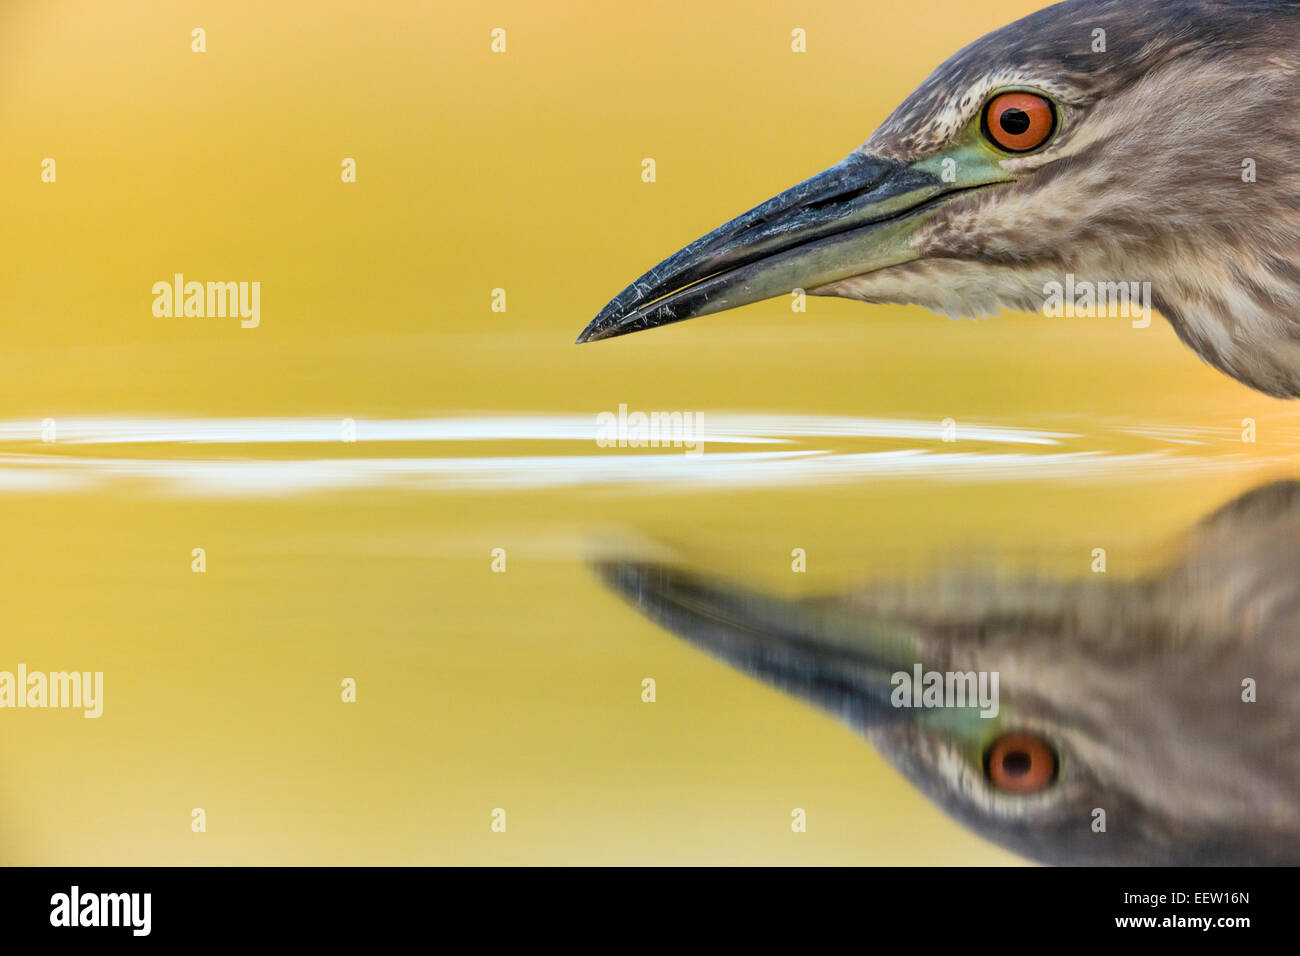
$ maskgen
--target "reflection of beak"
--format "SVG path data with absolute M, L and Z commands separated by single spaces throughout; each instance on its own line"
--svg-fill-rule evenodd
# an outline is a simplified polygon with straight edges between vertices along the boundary
M 626 561 L 601 561 L 595 569 L 609 587 L 638 608 L 646 616 L 708 654 L 776 688 L 818 705 L 860 728 L 908 719 L 916 712 L 891 706 L 891 674 L 912 668 L 913 642 L 901 628 L 846 620 L 824 607 L 769 597 L 669 567 Z
M 721 311 L 802 289 L 806 290 L 917 258 L 908 241 L 931 209 L 961 187 L 929 173 L 891 160 L 855 153 L 845 160 L 721 226 L 652 268 L 606 305 L 579 336 L 578 343 L 611 337 Z

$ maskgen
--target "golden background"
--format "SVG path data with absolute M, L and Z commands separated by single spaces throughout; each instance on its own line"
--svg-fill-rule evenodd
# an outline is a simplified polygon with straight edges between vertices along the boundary
M 126 481 L 58 492 L 0 481 L 5 518 L 0 584 L 6 621 L 0 668 L 104 670 L 105 713 L 97 722 L 72 711 L 0 711 L 0 861 L 8 864 L 667 863 L 1016 863 L 944 817 L 847 728 L 705 657 L 648 623 L 600 587 L 581 560 L 592 537 L 649 538 L 714 573 L 788 593 L 825 591 L 859 575 L 928 565 L 936 554 L 980 546 L 1027 554 L 1107 544 L 1115 574 L 1138 574 L 1202 513 L 1287 467 L 1300 435 L 1294 406 L 1259 395 L 1202 365 L 1165 325 L 1013 315 L 956 323 L 919 310 L 812 298 L 803 316 L 780 300 L 607 343 L 575 347 L 572 339 L 605 301 L 651 264 L 730 217 L 842 158 L 950 52 L 1041 4 L 1008 0 L 796 3 L 701 0 L 646 3 L 230 2 L 9 0 L 0 6 L 0 104 L 4 347 L 0 351 L 0 420 L 82 417 L 414 418 L 493 413 L 595 414 L 609 408 L 731 410 L 988 422 L 1078 432 L 1099 453 L 1151 452 L 1154 442 L 1119 428 L 1155 424 L 1216 436 L 1176 450 L 1181 462 L 1129 481 L 936 482 L 910 478 L 764 488 L 345 489 L 279 496 L 169 494 Z M 261 327 L 245 331 L 235 319 L 154 318 L 150 286 L 178 271 L 193 279 L 262 282 Z M 93 454 L 155 459 L 303 455 L 302 449 L 129 446 Z M 381 454 L 548 456 L 546 442 L 507 441 L 473 447 L 385 448 Z M 0 447 L 0 465 L 91 453 L 11 435 Z M 790 575 L 794 546 L 809 550 L 809 574 Z M 509 573 L 489 572 L 491 548 L 508 548 Z M 809 832 L 790 833 L 790 808 L 808 809 Z M 338 702 L 343 676 L 358 679 L 358 703 Z M 658 679 L 659 702 L 640 703 L 642 677 Z M 493 807 L 508 809 L 508 833 L 489 832 Z M 191 574 L 191 548 L 207 549 L 208 573 Z M 1257 445 L 1237 440 L 1245 417 L 1258 421 Z M 358 182 L 340 182 L 342 158 L 357 158 Z M 790 52 L 792 28 L 807 30 L 808 53 Z M 207 810 L 207 833 L 190 832 L 191 808 Z M 490 52 L 492 28 L 507 29 L 507 53 Z M 57 160 L 57 183 L 40 182 L 42 158 Z M 206 29 L 207 53 L 191 53 L 192 28 Z M 657 183 L 641 182 L 642 158 L 657 160 Z M 489 310 L 495 287 L 507 289 L 508 311 Z

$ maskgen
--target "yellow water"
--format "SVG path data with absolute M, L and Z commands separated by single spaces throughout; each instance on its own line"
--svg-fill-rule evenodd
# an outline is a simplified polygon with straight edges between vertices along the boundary
M 1106 547 L 1112 575 L 1132 575 L 1161 562 L 1190 523 L 1240 492 L 1298 470 L 1300 409 L 1254 393 L 1203 366 L 1164 325 L 1015 315 L 956 323 L 920 311 L 816 299 L 799 315 L 781 300 L 589 347 L 570 343 L 597 309 L 635 275 L 688 240 L 846 154 L 944 55 L 1036 4 L 932 0 L 921 31 L 915 3 L 709 3 L 589 4 L 9 2 L 0 9 L 1 197 L 0 497 L 6 518 L 0 580 L 6 623 L 0 668 L 104 671 L 104 713 L 0 709 L 0 861 L 11 864 L 324 863 L 1016 863 L 939 813 L 850 730 L 699 653 L 609 595 L 588 569 L 593 555 L 653 553 L 779 594 L 812 594 L 983 549 L 1083 576 L 1093 547 Z M 262 282 L 261 325 L 249 330 L 232 319 L 154 318 L 151 285 L 179 271 L 194 279 Z M 695 412 L 716 432 L 703 451 L 597 447 L 596 415 L 620 407 Z M 794 26 L 808 29 L 809 53 L 789 52 Z M 791 807 L 808 810 L 808 833 L 790 832 Z M 507 53 L 490 53 L 490 30 L 507 28 Z M 342 158 L 357 158 L 357 183 L 340 182 Z M 657 679 L 658 702 L 641 702 L 642 678 Z M 507 832 L 490 832 L 492 809 L 507 809 Z M 207 53 L 190 52 L 195 26 L 207 29 Z M 791 573 L 792 548 L 807 551 L 807 573 Z M 57 182 L 41 183 L 42 158 L 57 160 Z M 642 158 L 657 159 L 657 182 L 641 182 Z M 356 679 L 357 703 L 340 702 L 342 679 Z M 356 421 L 356 442 L 338 441 L 343 419 Z M 494 288 L 507 290 L 507 311 L 490 310 Z

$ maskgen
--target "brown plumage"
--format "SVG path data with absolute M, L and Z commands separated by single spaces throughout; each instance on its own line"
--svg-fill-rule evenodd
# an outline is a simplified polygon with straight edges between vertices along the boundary
M 725 225 L 648 272 L 602 310 L 579 341 L 616 335 L 741 305 L 802 287 L 813 293 L 880 302 L 914 303 L 951 316 L 984 315 L 1006 308 L 1036 311 L 1043 307 L 1046 286 L 1068 275 L 1091 283 L 1150 282 L 1152 303 L 1196 352 L 1221 371 L 1272 396 L 1300 397 L 1300 3 L 1293 0 L 1068 0 L 989 34 L 951 57 L 899 106 L 848 160 Z M 1052 101 L 1058 128 L 1041 148 L 1022 153 L 1003 153 L 978 132 L 991 97 L 1005 90 L 1029 90 Z M 951 160 L 956 182 L 940 175 L 944 160 Z

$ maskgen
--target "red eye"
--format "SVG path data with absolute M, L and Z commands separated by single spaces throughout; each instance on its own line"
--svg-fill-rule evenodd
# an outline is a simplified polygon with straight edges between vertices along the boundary
M 1048 140 L 1055 129 L 1056 119 L 1054 107 L 1050 101 L 1037 94 L 1022 92 L 1007 92 L 994 97 L 985 108 L 984 121 L 984 131 L 987 138 L 996 146 L 1010 152 L 1027 152 L 1038 148 Z
M 1054 750 L 1043 738 L 1027 733 L 1011 733 L 998 738 L 988 750 L 986 758 L 986 772 L 991 782 L 999 789 L 1005 792 L 1024 794 L 1038 792 L 1055 780 L 1058 762 Z

